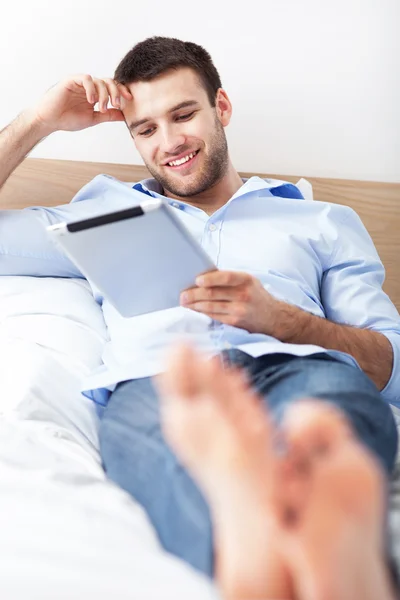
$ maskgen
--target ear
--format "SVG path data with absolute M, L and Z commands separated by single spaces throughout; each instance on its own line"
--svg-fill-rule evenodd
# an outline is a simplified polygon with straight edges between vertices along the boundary
M 226 92 L 221 88 L 217 91 L 216 100 L 216 109 L 217 115 L 223 127 L 225 127 L 229 124 L 232 114 L 232 106 L 228 96 Z

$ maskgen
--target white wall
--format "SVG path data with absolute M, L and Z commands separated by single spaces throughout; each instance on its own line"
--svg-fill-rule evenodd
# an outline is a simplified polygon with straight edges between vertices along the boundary
M 156 0 L 126 1 L 86 0 L 14 0 L 1 8 L 0 37 L 0 126 L 4 126 L 22 109 L 39 98 L 41 94 L 63 76 L 77 72 L 87 72 L 100 77 L 111 76 L 117 63 L 135 43 L 151 35 L 175 36 L 202 44 L 210 51 L 234 107 L 234 116 L 227 132 L 233 162 L 239 170 L 400 182 L 400 0 L 243 0 L 236 9 L 233 1 L 203 0 L 176 1 Z M 32 156 L 40 157 L 142 164 L 123 123 L 105 124 L 83 132 L 54 134 L 35 149 Z

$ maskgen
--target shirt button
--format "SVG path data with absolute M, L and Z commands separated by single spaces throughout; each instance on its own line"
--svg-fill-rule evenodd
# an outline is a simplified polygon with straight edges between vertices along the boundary
M 181 206 L 176 202 L 172 202 L 172 206 L 176 208 L 178 208 Z
M 217 228 L 215 224 L 210 224 L 209 229 L 211 231 L 215 231 Z

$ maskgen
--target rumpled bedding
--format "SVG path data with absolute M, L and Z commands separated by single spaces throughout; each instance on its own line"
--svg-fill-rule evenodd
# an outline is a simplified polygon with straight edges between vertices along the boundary
M 28 277 L 0 277 L 0 365 L 1 372 L 0 417 L 0 579 L 2 597 L 8 600 L 118 599 L 153 600 L 157 598 L 191 600 L 215 599 L 219 596 L 211 583 L 182 562 L 164 552 L 145 513 L 133 499 L 106 479 L 101 466 L 98 441 L 98 418 L 95 405 L 79 392 L 81 378 L 100 365 L 102 349 L 108 336 L 101 311 L 84 280 Z
M 145 513 L 133 499 L 106 479 L 101 466 L 98 439 L 98 418 L 95 405 L 79 392 L 81 379 L 101 364 L 101 355 L 108 335 L 100 308 L 94 300 L 87 281 L 67 278 L 0 277 L 0 534 L 0 581 L 3 599 L 12 600 L 44 600 L 133 599 L 216 600 L 219 596 L 211 583 L 182 562 L 164 552 Z M 392 552 L 398 571 L 400 566 L 400 459 L 399 455 L 390 493 L 390 539 Z M 400 409 L 393 410 L 400 428 Z

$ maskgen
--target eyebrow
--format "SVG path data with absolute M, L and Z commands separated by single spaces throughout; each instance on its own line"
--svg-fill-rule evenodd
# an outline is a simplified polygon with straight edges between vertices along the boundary
M 171 108 L 168 112 L 170 114 L 178 110 L 183 108 L 199 106 L 198 101 L 194 100 L 188 100 L 178 104 Z M 137 121 L 131 122 L 128 126 L 129 130 L 132 131 L 136 129 L 140 126 L 152 120 L 150 117 L 146 117 Z

